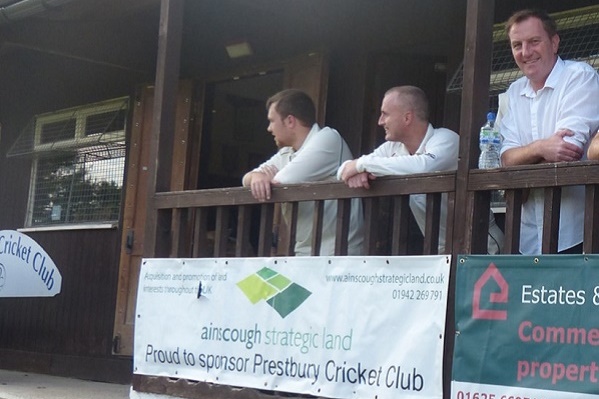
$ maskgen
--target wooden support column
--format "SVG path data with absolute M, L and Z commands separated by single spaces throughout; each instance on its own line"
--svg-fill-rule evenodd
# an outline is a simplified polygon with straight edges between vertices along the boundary
M 468 191 L 468 180 L 469 170 L 477 167 L 479 151 L 478 142 L 478 132 L 485 119 L 489 104 L 489 84 L 492 56 L 492 37 L 495 0 L 468 0 L 464 60 L 463 87 L 461 105 L 460 130 L 460 143 L 458 169 L 456 179 L 456 195 L 455 220 L 462 222 L 454 224 L 454 230 L 453 255 L 471 253 L 473 236 L 473 232 L 476 228 L 473 224 L 474 207 L 479 205 L 474 202 L 474 193 Z M 485 237 L 487 234 L 479 234 Z
M 159 211 L 155 209 L 154 201 L 155 193 L 170 191 L 171 169 L 175 120 L 176 96 L 179 78 L 180 58 L 182 35 L 184 0 L 162 0 L 159 30 L 157 64 L 155 82 L 153 116 L 148 173 L 146 221 L 143 257 L 167 257 L 169 253 L 171 222 L 171 212 L 164 210 Z
M 489 84 L 492 56 L 492 35 L 495 4 L 495 0 L 467 0 L 467 8 L 464 53 L 464 67 L 460 122 L 460 142 L 458 168 L 456 178 L 456 189 L 454 213 L 453 240 L 452 261 L 450 277 L 446 326 L 443 376 L 444 384 L 444 397 L 449 398 L 450 394 L 454 337 L 455 273 L 458 254 L 471 254 L 473 235 L 477 226 L 473 226 L 475 214 L 481 214 L 475 210 L 476 203 L 474 192 L 468 192 L 469 171 L 476 167 L 479 153 L 478 142 L 478 132 L 488 110 Z M 486 238 L 488 234 L 478 234 Z

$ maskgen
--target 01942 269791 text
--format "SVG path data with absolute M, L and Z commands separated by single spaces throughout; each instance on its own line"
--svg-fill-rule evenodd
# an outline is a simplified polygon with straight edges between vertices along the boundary
M 443 290 L 421 289 L 392 289 L 392 299 L 397 300 L 420 301 L 441 301 L 443 298 Z

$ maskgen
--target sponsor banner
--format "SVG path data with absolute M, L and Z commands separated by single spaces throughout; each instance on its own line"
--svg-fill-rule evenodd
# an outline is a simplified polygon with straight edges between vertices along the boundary
M 48 297 L 57 295 L 61 290 L 61 275 L 53 261 L 40 245 L 28 236 L 17 231 L 3 229 L 0 233 L 0 297 Z
M 419 256 L 415 257 L 367 257 L 226 258 L 206 259 L 144 259 L 140 273 L 135 323 L 134 372 L 138 374 L 173 377 L 229 385 L 341 398 L 441 398 L 444 332 L 450 256 Z
M 482 256 L 460 256 L 457 263 L 456 304 L 456 334 L 453 365 L 452 399 L 543 399 L 599 397 L 599 328 L 597 315 L 599 310 L 599 255 L 496 256 Z

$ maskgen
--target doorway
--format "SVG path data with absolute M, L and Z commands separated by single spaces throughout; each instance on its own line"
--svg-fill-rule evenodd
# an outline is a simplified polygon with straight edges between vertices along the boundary
M 280 70 L 266 73 L 207 84 L 205 93 L 204 120 L 202 131 L 198 188 L 202 189 L 240 186 L 243 175 L 256 167 L 277 151 L 273 138 L 267 131 L 268 124 L 265 106 L 266 99 L 283 88 L 284 72 Z

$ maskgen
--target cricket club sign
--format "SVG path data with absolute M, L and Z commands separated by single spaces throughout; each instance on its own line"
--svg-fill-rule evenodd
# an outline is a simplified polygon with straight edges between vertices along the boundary
M 43 297 L 54 296 L 60 293 L 62 279 L 59 271 L 50 257 L 41 246 L 28 236 L 17 231 L 3 230 L 0 233 L 0 297 Z

